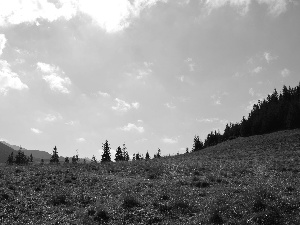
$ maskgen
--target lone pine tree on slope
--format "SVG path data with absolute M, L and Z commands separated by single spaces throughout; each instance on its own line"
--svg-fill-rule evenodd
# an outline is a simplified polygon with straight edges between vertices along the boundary
M 123 156 L 121 147 L 119 146 L 116 151 L 115 158 L 116 163 L 118 161 L 123 161 L 124 160 L 124 156 Z
M 110 146 L 107 140 L 106 140 L 104 144 L 102 146 L 103 152 L 101 160 L 101 162 L 109 162 L 111 161 L 110 150 Z
M 58 153 L 56 145 L 53 150 L 53 153 L 50 159 L 50 163 L 59 163 L 59 158 Z

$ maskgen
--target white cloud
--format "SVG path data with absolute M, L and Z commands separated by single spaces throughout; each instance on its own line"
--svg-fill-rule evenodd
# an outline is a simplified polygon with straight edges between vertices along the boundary
M 203 0 L 205 6 L 209 14 L 214 9 L 216 9 L 224 6 L 229 5 L 236 8 L 241 15 L 246 15 L 249 10 L 249 8 L 250 4 L 254 2 L 254 0 Z M 260 4 L 266 4 L 268 7 L 268 12 L 269 14 L 274 16 L 278 16 L 283 13 L 286 12 L 288 3 L 292 3 L 294 1 L 286 0 L 255 0 Z
M 111 0 L 107 1 L 91 0 L 78 0 L 78 10 L 88 15 L 102 28 L 108 32 L 114 32 L 122 30 L 128 27 L 133 19 L 139 16 L 141 11 L 147 8 L 154 6 L 158 2 L 166 2 L 166 0 L 137 0 L 133 2 L 128 0 Z
M 201 119 L 195 119 L 199 122 L 210 123 L 214 122 L 219 121 L 219 118 L 203 118 Z
M 67 125 L 74 126 L 80 123 L 77 121 L 70 121 L 65 123 Z
M 4 47 L 5 49 L 5 45 L 7 41 L 7 40 L 4 34 L 0 34 L 0 57 L 2 55 L 3 51 Z
M 134 124 L 130 123 L 127 124 L 127 125 L 121 128 L 120 129 L 124 131 L 128 131 L 135 130 L 139 132 L 139 133 L 143 133 L 144 132 L 144 128 L 143 127 L 139 127 Z
M 132 103 L 131 104 L 133 108 L 138 109 L 140 107 L 140 103 L 136 102 Z
M 205 5 L 208 11 L 208 13 L 211 13 L 212 10 L 215 9 L 228 5 L 229 5 L 232 7 L 236 7 L 241 15 L 245 15 L 249 10 L 249 6 L 251 2 L 251 0 L 206 0 L 205 3 Z
M 115 100 L 117 103 L 117 105 L 112 107 L 112 109 L 117 111 L 126 112 L 131 109 L 131 105 L 128 103 L 120 99 L 116 98 Z
M 81 137 L 82 138 L 78 138 L 75 140 L 79 143 L 85 142 L 86 140 L 85 139 Z
M 211 123 L 218 122 L 225 125 L 226 124 L 228 123 L 228 120 L 216 118 L 203 118 L 201 119 L 196 119 L 197 122 L 206 123 Z
M 252 72 L 257 74 L 261 72 L 263 68 L 260 66 L 256 67 L 256 68 L 252 70 Z
M 249 94 L 252 96 L 254 96 L 255 92 L 254 92 L 253 88 L 250 88 L 249 90 Z
M 191 71 L 192 73 L 195 69 L 194 70 L 195 66 L 195 63 L 194 63 L 192 58 L 188 58 L 185 60 L 183 61 L 188 65 L 190 73 Z
M 290 74 L 290 70 L 289 70 L 286 68 L 281 71 L 281 76 L 284 78 L 288 77 Z
M 31 131 L 36 134 L 41 134 L 43 132 L 41 131 L 40 130 L 35 128 L 31 128 Z
M 8 62 L 4 60 L 0 60 L 0 93 L 3 93 L 1 94 L 5 95 L 7 94 L 9 89 L 21 90 L 28 89 L 28 86 L 22 82 L 18 75 L 12 71 Z
M 60 77 L 65 74 L 64 73 L 60 68 L 53 65 L 48 64 L 39 62 L 37 63 L 37 67 L 41 72 L 45 73 L 43 74 L 43 78 L 49 85 L 51 90 L 60 92 L 65 94 L 69 94 L 70 92 L 68 88 L 65 86 L 68 86 L 72 83 L 69 77 L 63 77 L 65 78 Z
M 264 52 L 264 54 L 263 54 L 265 59 L 267 62 L 268 63 L 269 63 L 277 59 L 278 57 L 279 56 L 270 55 L 272 54 L 268 52 Z
M 136 122 L 143 123 L 143 120 L 139 120 Z
M 268 5 L 268 9 L 269 13 L 270 14 L 274 16 L 278 16 L 283 13 L 287 10 L 287 6 L 288 0 L 256 0 L 261 4 L 266 4 Z
M 43 120 L 47 122 L 54 122 L 60 119 L 62 119 L 62 116 L 60 114 L 56 115 L 50 114 L 48 114 L 44 116 Z
M 175 109 L 176 107 L 173 103 L 170 102 L 168 103 L 163 104 L 168 108 L 171 109 Z
M 178 143 L 178 139 L 176 138 L 164 138 L 161 140 L 165 143 L 170 144 L 174 144 Z
M 60 18 L 63 18 L 67 20 L 71 19 L 76 13 L 76 6 L 74 3 L 77 1 L 58 0 L 57 4 L 55 4 L 46 0 L 28 0 L 24 1 L 14 0 L 9 0 L 1 4 L 0 11 L 0 26 L 12 24 L 19 24 L 28 22 L 32 24 L 38 22 L 37 19 L 44 19 L 51 22 L 56 20 Z
M 110 95 L 109 94 L 104 92 L 98 91 L 98 94 L 103 97 L 110 97 Z
M 131 108 L 138 109 L 140 107 L 140 103 L 136 102 L 130 103 L 132 104 L 125 102 L 125 101 L 118 98 L 117 98 L 114 100 L 118 103 L 117 104 L 116 106 L 112 106 L 112 109 L 116 111 L 122 112 L 126 112 L 130 110 Z

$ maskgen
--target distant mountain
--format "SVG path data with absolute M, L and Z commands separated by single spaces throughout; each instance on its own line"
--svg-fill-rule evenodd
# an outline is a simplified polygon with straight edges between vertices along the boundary
M 4 141 L 0 141 L 1 146 L 0 151 L 0 163 L 5 163 L 7 159 L 9 154 L 12 152 L 16 155 L 17 151 L 20 150 L 20 146 L 14 145 L 12 145 Z M 32 154 L 34 161 L 41 161 L 41 159 L 44 159 L 45 162 L 49 162 L 52 155 L 49 153 L 45 151 L 37 150 L 29 150 L 25 148 L 22 148 L 22 150 L 26 156 L 30 156 Z M 60 156 L 59 159 L 60 162 L 64 162 L 65 158 L 65 157 Z M 90 162 L 90 160 L 89 158 L 85 158 L 86 160 L 86 162 Z M 83 162 L 83 159 L 80 158 L 80 162 Z M 69 159 L 71 163 L 71 158 L 72 157 L 69 157 L 70 159 Z
M 34 161 L 39 161 L 42 159 L 44 159 L 45 162 L 49 161 L 51 157 L 51 154 L 45 151 L 37 150 L 29 150 L 25 148 L 22 148 L 22 150 L 26 156 L 30 156 L 32 154 Z M 20 146 L 12 145 L 6 142 L 2 141 L 0 141 L 0 143 L 6 147 L 9 147 L 6 149 L 10 149 L 10 152 L 5 159 L 4 162 L 6 162 L 8 155 L 11 154 L 12 150 L 14 151 L 14 155 L 16 154 L 19 149 L 20 151 Z M 64 157 L 59 157 L 59 161 L 62 162 L 64 162 Z M 2 150 L 0 150 L 0 156 L 2 159 Z M 8 150 L 6 150 L 7 153 Z
M 13 151 L 14 155 L 18 152 L 12 148 L 1 142 L 0 143 L 0 163 L 5 163 L 7 160 L 9 155 L 10 155 Z

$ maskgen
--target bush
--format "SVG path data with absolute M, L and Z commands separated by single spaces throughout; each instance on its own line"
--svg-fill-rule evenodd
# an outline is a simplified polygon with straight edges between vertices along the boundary
M 128 195 L 124 198 L 122 206 L 124 207 L 122 208 L 127 208 L 127 209 L 135 207 L 138 207 L 140 204 L 137 199 L 133 196 L 132 195 Z
M 59 195 L 54 195 L 52 198 L 51 203 L 55 206 L 65 204 L 67 203 L 66 199 L 67 201 L 67 196 L 64 194 L 57 194 Z

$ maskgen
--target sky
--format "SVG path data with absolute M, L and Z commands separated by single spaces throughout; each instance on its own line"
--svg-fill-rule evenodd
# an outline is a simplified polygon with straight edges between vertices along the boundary
M 186 148 L 192 149 L 194 135 L 199 135 L 203 141 L 210 131 L 218 130 L 222 133 L 227 122 L 238 122 L 251 111 L 253 105 L 260 99 L 266 98 L 276 88 L 279 92 L 284 85 L 294 87 L 300 83 L 300 2 L 296 0 L 35 0 L 0 0 L 0 139 L 12 144 L 19 145 L 28 149 L 37 149 L 50 152 L 56 145 L 60 156 L 74 156 L 78 150 L 79 157 L 92 157 L 94 154 L 99 161 L 102 153 L 102 143 L 108 140 L 113 155 L 117 147 L 125 144 L 131 158 L 133 153 L 145 154 L 148 150 L 152 158 L 160 147 L 162 155 L 184 153 Z

